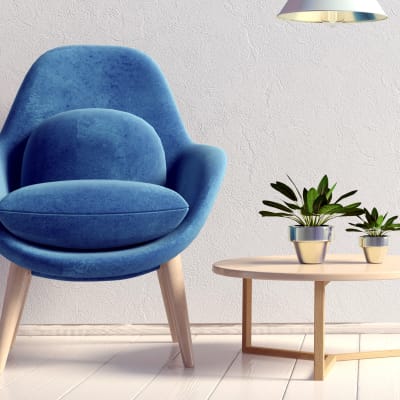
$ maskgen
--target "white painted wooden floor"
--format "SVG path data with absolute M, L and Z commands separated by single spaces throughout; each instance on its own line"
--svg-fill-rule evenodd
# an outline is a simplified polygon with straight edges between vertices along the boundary
M 241 354 L 241 335 L 194 335 L 195 369 L 183 369 L 177 344 L 171 344 L 169 336 L 150 336 L 76 337 L 18 337 L 9 359 L 6 370 L 0 378 L 0 400 L 138 400 L 202 400 L 206 399 L 219 400 L 293 399 L 378 400 L 400 400 L 400 358 L 337 362 L 324 383 L 312 381 L 312 362 Z M 327 351 L 336 352 L 394 348 L 400 348 L 400 334 L 333 334 L 327 336 Z M 254 344 L 295 349 L 312 350 L 313 335 L 255 335 L 253 339 Z

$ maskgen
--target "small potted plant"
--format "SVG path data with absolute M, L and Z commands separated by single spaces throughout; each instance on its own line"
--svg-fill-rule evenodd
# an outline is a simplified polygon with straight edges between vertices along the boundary
M 368 263 L 382 263 L 387 252 L 389 242 L 389 238 L 386 234 L 387 232 L 400 230 L 400 224 L 396 223 L 395 222 L 398 217 L 394 216 L 387 218 L 387 212 L 384 216 L 380 214 L 375 206 L 370 212 L 365 208 L 362 216 L 358 216 L 360 223 L 349 223 L 353 228 L 347 228 L 346 231 L 351 232 L 360 232 L 365 234 L 360 237 L 360 246 L 363 248 L 364 254 Z
M 333 192 L 336 186 L 336 182 L 332 187 L 329 187 L 329 181 L 327 175 L 324 175 L 316 188 L 312 187 L 308 189 L 305 187 L 301 193 L 291 178 L 287 176 L 294 189 L 282 182 L 270 183 L 273 188 L 286 198 L 279 203 L 274 201 L 264 200 L 263 204 L 276 210 L 275 211 L 263 210 L 258 213 L 263 217 L 280 217 L 290 219 L 297 224 L 289 227 L 290 239 L 293 243 L 300 263 L 309 264 L 316 264 L 324 262 L 327 246 L 332 238 L 332 231 L 333 227 L 326 224 L 331 220 L 338 217 L 362 215 L 365 212 L 359 207 L 361 203 L 359 202 L 346 205 L 342 205 L 341 201 L 355 194 L 358 190 L 353 190 L 338 197 L 336 201 L 333 201 Z

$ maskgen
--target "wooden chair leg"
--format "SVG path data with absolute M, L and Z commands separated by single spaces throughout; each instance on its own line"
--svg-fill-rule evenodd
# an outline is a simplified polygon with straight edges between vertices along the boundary
M 159 275 L 162 288 L 164 286 L 170 306 L 170 317 L 173 322 L 174 329 L 175 329 L 182 357 L 183 363 L 186 368 L 191 368 L 194 366 L 192 349 L 192 344 L 189 319 L 185 291 L 182 267 L 181 256 L 179 255 L 165 263 L 161 265 Z
M 30 286 L 29 283 L 24 294 L 24 298 L 22 300 L 22 305 L 19 311 L 18 321 L 17 322 L 13 337 L 10 348 L 10 350 L 12 349 L 16 340 L 16 335 L 17 337 L 18 330 L 22 316 L 23 312 L 24 306 L 25 305 L 29 287 Z
M 6 292 L 4 298 L 3 308 L 0 323 L 0 373 L 3 372 L 14 337 L 16 333 L 21 316 L 31 280 L 31 271 L 20 267 L 11 262 L 8 278 Z
M 171 300 L 171 295 L 169 292 L 168 286 L 166 284 L 166 279 L 162 279 L 165 275 L 165 270 L 160 268 L 157 272 L 158 274 L 158 278 L 162 295 L 165 308 L 169 327 L 173 343 L 174 342 L 179 342 L 177 337 L 175 319 L 174 321 Z

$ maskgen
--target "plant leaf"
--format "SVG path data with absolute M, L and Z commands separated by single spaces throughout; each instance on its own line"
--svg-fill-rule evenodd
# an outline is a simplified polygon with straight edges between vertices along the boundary
M 310 189 L 307 193 L 307 197 L 306 201 L 307 207 L 307 211 L 312 214 L 313 212 L 314 202 L 317 198 L 318 197 L 318 193 L 316 189 L 314 188 L 310 188 Z
M 288 198 L 293 201 L 297 201 L 297 198 L 293 190 L 288 186 L 285 183 L 277 181 L 276 183 L 271 183 L 272 188 L 273 188 Z
M 335 204 L 337 204 L 342 200 L 355 194 L 356 192 L 357 194 L 357 190 L 354 190 L 344 194 L 338 198 L 335 202 Z
M 331 187 L 333 188 L 330 188 L 326 194 L 326 199 L 327 197 L 328 202 L 330 202 L 332 198 L 332 194 L 337 184 L 336 183 Z
M 264 200 L 263 203 L 264 205 L 278 209 L 285 212 L 292 213 L 294 212 L 290 209 L 290 208 L 273 201 Z
M 383 222 L 385 217 L 383 215 L 379 215 L 377 219 L 376 224 L 377 227 L 381 227 L 381 226 Z
M 363 210 L 359 208 L 354 208 L 356 209 L 346 210 L 344 214 L 344 215 L 349 216 L 359 216 L 364 214 L 364 212 Z
M 361 228 L 362 229 L 367 228 L 367 225 L 364 223 L 349 223 L 349 225 L 351 225 L 355 227 Z
M 369 224 L 373 224 L 374 222 L 374 221 L 372 216 L 367 209 L 364 209 L 365 217 L 367 221 Z
M 391 226 L 396 219 L 399 217 L 396 216 L 394 216 L 390 218 L 385 222 L 384 226 Z
M 328 189 L 328 179 L 327 175 L 324 175 L 319 184 L 317 190 L 319 194 L 326 194 L 326 193 Z
M 320 210 L 320 214 L 326 214 L 328 215 L 338 213 L 342 213 L 343 211 L 343 207 L 339 205 L 335 204 L 325 204 Z
M 303 203 L 306 207 L 307 203 L 307 196 L 308 190 L 305 188 L 303 188 Z
M 286 205 L 287 206 L 293 210 L 299 210 L 301 207 L 298 205 L 293 203 L 289 203 L 285 201 L 284 202 Z
M 299 197 L 300 200 L 302 196 L 297 186 L 290 176 L 287 173 L 286 175 L 287 177 L 295 189 Z
M 322 207 L 327 204 L 327 202 L 326 198 L 324 194 L 320 194 L 317 198 L 314 203 L 313 209 L 313 213 L 315 214 L 319 214 L 320 212 L 321 207 Z
M 349 210 L 357 208 L 361 205 L 361 202 L 356 202 L 358 203 L 353 203 L 342 207 L 345 208 L 343 209 Z
M 349 232 L 364 232 L 362 230 L 351 228 L 347 228 L 346 231 Z
M 289 214 L 281 212 L 282 213 L 277 212 L 263 211 L 259 211 L 259 214 L 263 217 L 285 217 L 292 216 L 292 214 Z

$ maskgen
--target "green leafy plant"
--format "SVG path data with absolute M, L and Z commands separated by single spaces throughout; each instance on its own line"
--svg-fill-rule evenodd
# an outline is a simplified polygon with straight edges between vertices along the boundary
M 369 211 L 364 207 L 364 212 L 362 217 L 358 215 L 359 223 L 349 223 L 354 228 L 347 228 L 346 231 L 351 232 L 360 232 L 364 233 L 368 236 L 372 236 L 377 237 L 385 236 L 388 231 L 395 231 L 400 230 L 400 224 L 396 223 L 395 222 L 398 216 L 394 216 L 387 218 L 387 213 L 384 215 L 380 215 L 376 207 Z
M 280 211 L 259 211 L 259 214 L 264 217 L 279 217 L 291 219 L 299 225 L 304 226 L 319 226 L 324 225 L 330 220 L 338 217 L 351 216 L 359 216 L 365 212 L 360 207 L 360 202 L 349 204 L 344 206 L 339 202 L 355 194 L 357 190 L 351 191 L 340 196 L 333 203 L 333 192 L 336 187 L 336 183 L 331 187 L 329 187 L 329 181 L 327 175 L 324 175 L 316 188 L 312 187 L 308 189 L 304 188 L 301 193 L 291 178 L 287 176 L 294 189 L 282 182 L 271 183 L 271 187 L 287 198 L 280 203 L 274 201 L 264 200 L 263 204 L 274 209 Z

